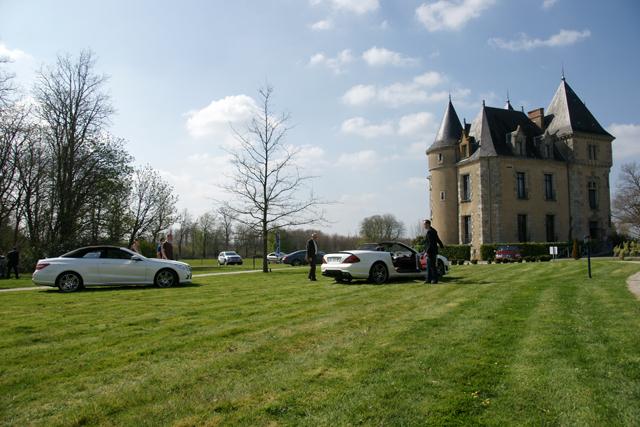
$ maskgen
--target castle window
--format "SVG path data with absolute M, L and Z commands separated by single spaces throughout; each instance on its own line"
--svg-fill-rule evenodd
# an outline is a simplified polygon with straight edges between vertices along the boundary
M 597 146 L 593 144 L 589 144 L 588 146 L 588 150 L 589 160 L 597 160 Z
M 442 191 L 440 193 L 440 200 L 443 201 L 445 200 L 445 193 L 446 192 Z
M 441 164 L 444 162 L 444 157 L 442 153 L 438 153 L 438 163 Z
M 588 193 L 589 207 L 592 209 L 597 209 L 598 205 L 597 194 L 597 186 L 595 181 L 589 181 L 588 184 Z
M 599 237 L 599 232 L 598 221 L 589 221 L 589 228 L 590 238 L 593 239 L 598 239 Z
M 544 182 L 545 200 L 555 200 L 555 193 L 553 185 L 553 175 L 551 174 L 544 174 Z
M 518 214 L 517 218 L 517 222 L 518 238 L 519 242 L 526 242 L 527 240 L 527 215 L 525 214 Z
M 525 154 L 524 149 L 524 144 L 522 140 L 520 139 L 519 138 L 516 142 L 516 151 L 519 156 L 523 156 Z
M 548 158 L 552 158 L 552 147 L 550 143 L 546 143 L 544 147 L 545 149 L 545 157 Z
M 463 231 L 462 239 L 462 243 L 464 244 L 468 244 L 470 243 L 472 239 L 471 220 L 471 216 L 466 215 L 468 216 L 462 216 L 462 233 Z
M 471 190 L 470 175 L 468 174 L 464 174 L 466 175 L 462 175 L 461 197 L 462 202 L 463 201 L 470 201 L 471 199 Z
M 555 215 L 546 215 L 545 219 L 546 241 L 548 242 L 552 242 L 556 241 L 555 232 Z
M 518 199 L 526 199 L 527 197 L 526 187 L 525 174 L 524 172 L 517 172 L 516 175 L 516 183 L 517 195 Z

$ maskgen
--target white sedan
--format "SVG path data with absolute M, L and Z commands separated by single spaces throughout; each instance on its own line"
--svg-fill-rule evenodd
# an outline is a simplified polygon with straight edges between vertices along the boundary
M 63 292 L 71 292 L 79 290 L 86 285 L 139 284 L 152 284 L 164 288 L 179 284 L 191 283 L 192 275 L 191 267 L 185 263 L 177 261 L 156 259 L 150 259 L 128 249 L 111 246 L 93 246 L 78 249 L 56 258 L 46 258 L 38 261 L 31 280 L 36 284 L 57 287 Z
M 322 275 L 334 278 L 338 281 L 349 282 L 353 279 L 367 279 L 377 284 L 385 283 L 390 279 L 405 277 L 410 278 L 425 278 L 425 268 L 420 259 L 422 255 L 408 246 L 398 242 L 382 242 L 380 243 L 368 243 L 355 250 L 326 254 L 323 259 L 323 263 L 321 267 Z M 449 260 L 439 254 L 437 264 L 440 276 L 449 272 Z
M 228 265 L 235 264 L 242 265 L 243 263 L 242 257 L 234 251 L 222 251 L 218 257 L 218 261 L 219 265 Z

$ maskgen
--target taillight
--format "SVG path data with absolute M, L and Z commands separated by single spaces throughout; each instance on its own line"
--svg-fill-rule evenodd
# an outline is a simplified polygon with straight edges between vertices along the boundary
M 35 268 L 36 272 L 37 271 L 41 270 L 50 265 L 49 263 L 43 262 L 38 262 Z
M 322 261 L 323 264 L 327 264 L 328 263 L 326 257 L 327 256 L 323 256 Z
M 342 261 L 342 263 L 347 264 L 351 264 L 360 262 L 360 259 L 356 256 L 352 254 L 353 255 L 348 256 L 345 260 Z

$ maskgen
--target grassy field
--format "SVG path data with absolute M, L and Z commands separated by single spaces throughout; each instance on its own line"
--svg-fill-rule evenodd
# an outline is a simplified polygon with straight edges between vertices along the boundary
M 640 303 L 627 291 L 625 279 L 640 268 L 637 264 L 594 261 L 594 279 L 586 279 L 586 263 L 569 261 L 556 263 L 458 266 L 438 285 L 424 285 L 415 280 L 378 286 L 361 283 L 342 285 L 323 278 L 311 285 L 302 269 L 286 269 L 266 275 L 260 273 L 200 278 L 193 286 L 162 289 L 147 287 L 96 288 L 73 294 L 61 294 L 54 290 L 0 294 L 1 330 L 0 345 L 0 425 L 312 425 L 639 425 L 640 414 Z

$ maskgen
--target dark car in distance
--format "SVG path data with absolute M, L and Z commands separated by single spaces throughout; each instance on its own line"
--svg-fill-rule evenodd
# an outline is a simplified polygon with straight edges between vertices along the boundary
M 288 264 L 294 266 L 304 265 L 308 264 L 306 257 L 306 250 L 299 250 L 286 255 L 282 259 L 281 263 Z M 316 264 L 322 264 L 322 260 L 325 253 L 320 250 L 316 255 Z
M 522 258 L 521 251 L 518 246 L 511 246 L 508 245 L 504 246 L 500 246 L 496 249 L 495 256 L 496 260 L 500 259 L 503 260 L 507 259 L 508 260 L 517 260 Z

